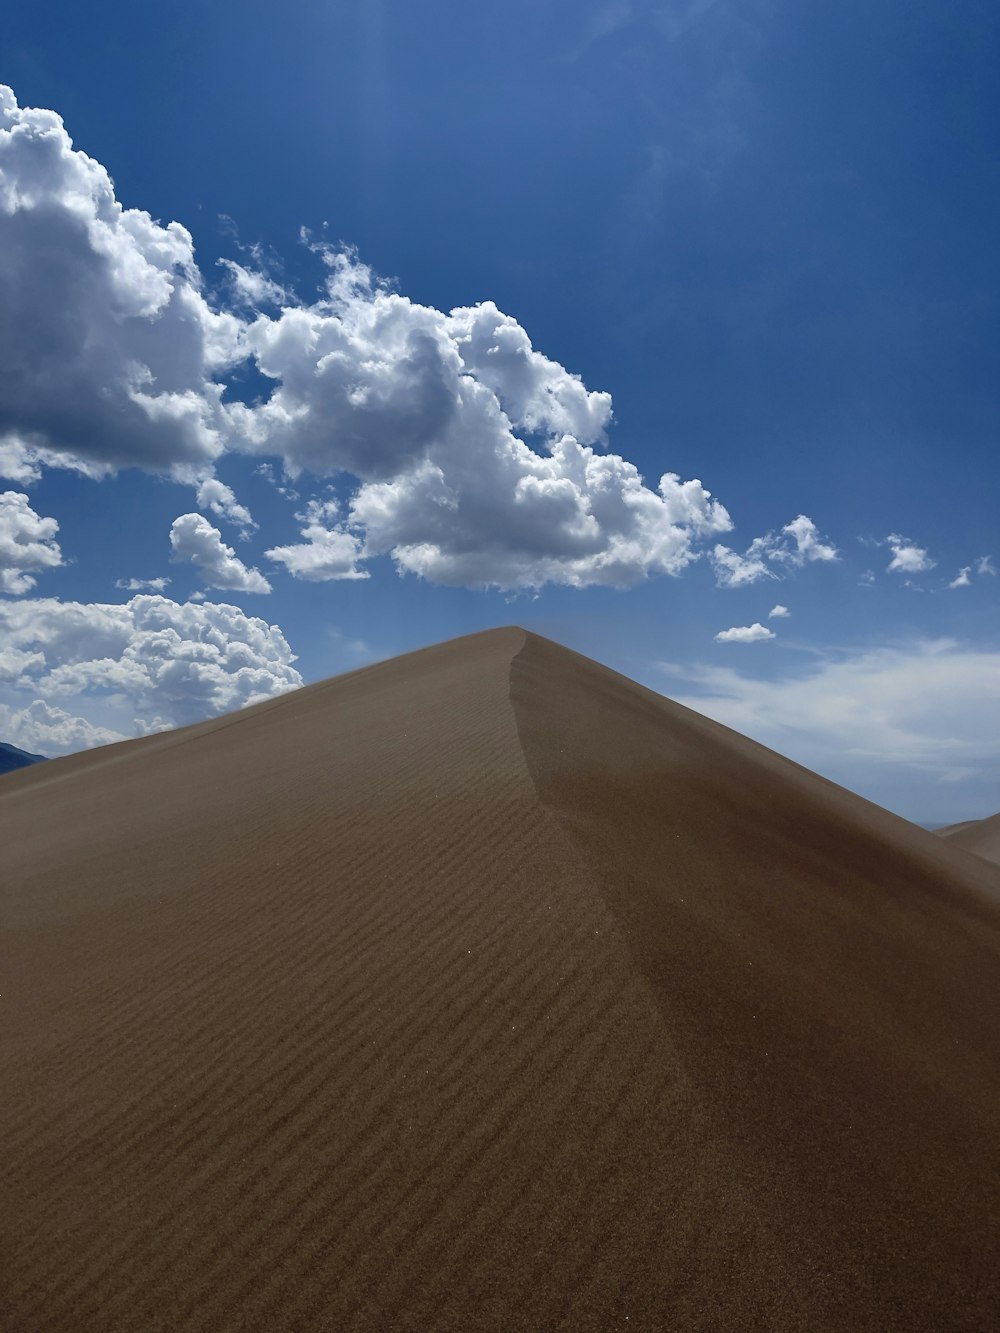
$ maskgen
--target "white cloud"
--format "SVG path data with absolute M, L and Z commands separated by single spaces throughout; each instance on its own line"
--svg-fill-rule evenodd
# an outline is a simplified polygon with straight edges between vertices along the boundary
M 973 570 L 977 576 L 997 576 L 997 571 L 990 555 L 985 555 L 974 561 L 972 565 L 962 567 L 955 579 L 948 583 L 949 589 L 971 586 Z
M 255 475 L 260 475 L 281 495 L 285 498 L 296 502 L 300 497 L 299 492 L 287 484 L 287 477 L 280 481 L 275 473 L 273 463 L 265 462 L 257 466 L 254 470 Z
M 339 507 L 334 500 L 323 501 L 311 500 L 307 504 L 305 513 L 295 515 L 302 525 L 304 543 L 268 549 L 264 554 L 268 559 L 283 564 L 294 577 L 302 580 L 318 582 L 342 579 L 356 579 L 369 577 L 367 571 L 358 569 L 357 564 L 363 553 L 359 539 L 338 522 Z
M 0 85 L 0 341 L 5 353 L 0 368 L 0 434 L 100 469 L 131 465 L 183 475 L 210 462 L 222 451 L 227 423 L 214 373 L 239 356 L 240 323 L 231 316 L 213 313 L 204 298 L 190 234 L 176 222 L 163 227 L 145 212 L 121 207 L 106 169 L 73 146 L 60 118 L 52 111 L 19 107 L 11 90 Z
M 229 604 L 179 604 L 161 596 L 140 594 L 123 605 L 72 603 L 49 598 L 0 603 L 0 681 L 7 680 L 2 701 L 13 713 L 24 711 L 16 696 L 28 693 L 50 708 L 64 705 L 90 725 L 132 735 L 195 721 L 265 699 L 302 685 L 302 677 L 292 664 L 296 660 L 280 629 Z M 38 734 L 20 733 L 33 743 L 12 742 L 50 754 Z M 84 739 L 71 748 L 104 742 Z
M 234 550 L 222 541 L 221 533 L 199 514 L 190 513 L 178 517 L 171 527 L 170 540 L 175 558 L 192 562 L 198 568 L 208 587 L 226 590 L 262 594 L 271 592 L 271 586 L 258 569 L 248 569 L 235 555 Z
M 612 414 L 611 394 L 588 391 L 580 378 L 534 350 L 526 332 L 513 318 L 504 314 L 491 302 L 484 302 L 474 307 L 453 309 L 444 326 L 459 355 L 464 374 L 472 376 L 495 394 L 512 426 L 550 438 L 571 435 L 583 444 L 603 443 Z
M 926 550 L 916 545 L 906 538 L 898 534 L 890 534 L 886 539 L 886 543 L 893 552 L 893 557 L 887 568 L 887 572 L 893 572 L 909 574 L 926 572 L 935 567 L 936 562 L 930 558 Z
M 820 537 L 817 527 L 807 516 L 801 514 L 781 529 L 784 542 L 779 539 L 771 539 L 773 543 L 770 558 L 786 561 L 794 565 L 802 565 L 809 562 L 832 562 L 839 559 L 839 553 L 829 541 Z
M 19 107 L 9 89 L 0 92 L 0 341 L 10 351 L 0 370 L 0 437 L 30 445 L 8 463 L 27 480 L 50 454 L 98 471 L 130 465 L 200 483 L 225 448 L 280 458 L 287 475 L 349 473 L 360 483 L 347 519 L 369 555 L 390 552 L 399 570 L 444 583 L 521 588 L 544 584 L 629 586 L 655 573 L 677 574 L 697 557 L 696 542 L 731 529 L 730 517 L 701 484 L 666 474 L 650 487 L 626 458 L 603 453 L 612 401 L 533 347 L 524 328 L 489 301 L 443 313 L 392 292 L 352 255 L 314 245 L 328 277 L 321 299 L 299 306 L 260 267 L 226 264 L 241 313 L 218 313 L 207 302 L 190 235 L 178 222 L 163 226 L 143 211 L 122 208 L 105 168 L 73 147 L 58 115 Z M 225 373 L 248 357 L 275 386 L 267 402 L 223 403 Z M 246 578 L 206 548 L 207 529 L 188 526 L 182 533 L 223 576 L 214 586 L 248 588 Z M 246 509 L 216 493 L 211 511 L 239 522 Z M 259 300 L 283 305 L 278 315 L 246 311 Z
M 56 468 L 75 471 L 93 478 L 109 475 L 111 469 L 93 458 L 87 461 L 64 452 L 56 452 L 37 445 L 32 445 L 14 431 L 0 437 L 0 477 L 28 486 L 40 480 L 43 467 Z
M 0 684 L 16 684 L 33 671 L 44 668 L 45 664 L 44 654 L 14 647 L 7 643 L 0 647 Z
M 237 501 L 234 493 L 231 488 L 215 478 L 207 478 L 200 482 L 197 492 L 197 502 L 200 508 L 208 510 L 218 516 L 226 519 L 241 529 L 244 536 L 258 526 L 254 521 L 248 509 Z
M 749 678 L 734 669 L 711 666 L 664 666 L 671 676 L 687 681 L 696 693 L 672 695 L 685 704 L 910 817 L 946 820 L 982 816 L 1000 807 L 1000 651 L 964 647 L 948 639 L 905 647 L 873 649 L 820 663 L 805 675 L 766 680 Z
M 289 292 L 280 284 L 259 269 L 249 269 L 232 260 L 223 258 L 217 261 L 227 272 L 235 298 L 238 302 L 255 309 L 265 304 L 274 304 L 281 305 L 294 303 Z M 259 250 L 255 257 L 259 258 Z
M 0 592 L 16 595 L 27 593 L 36 583 L 35 574 L 58 567 L 63 563 L 61 551 L 55 538 L 59 525 L 55 519 L 38 515 L 31 507 L 25 494 L 12 491 L 0 492 Z
M 732 627 L 718 633 L 714 636 L 716 642 L 725 643 L 750 643 L 773 639 L 777 636 L 774 632 L 757 621 L 751 625 L 744 627 Z
M 655 572 L 677 573 L 695 558 L 693 539 L 730 528 L 728 514 L 697 481 L 682 482 L 669 473 L 651 490 L 631 463 L 616 455 L 598 453 L 612 412 L 607 394 L 588 391 L 578 378 L 533 350 L 524 330 L 490 303 L 445 314 L 388 291 L 353 256 L 322 250 L 328 273 L 327 296 L 313 306 L 285 309 L 277 319 L 260 316 L 246 333 L 260 370 L 277 382 L 269 401 L 256 407 L 232 407 L 242 438 L 261 453 L 280 453 L 289 474 L 350 472 L 362 482 L 351 504 L 350 525 L 363 530 L 367 555 L 391 552 L 398 568 L 443 583 L 527 588 L 548 582 L 628 586 Z M 538 441 L 534 448 L 516 430 Z
M 141 591 L 163 592 L 171 581 L 167 576 L 149 579 L 139 579 L 133 578 L 116 580 L 115 586 L 120 589 L 136 592 Z
M 29 485 L 39 480 L 41 475 L 41 461 L 36 452 L 12 432 L 0 439 L 0 477 L 13 481 L 21 485 Z
M 791 614 L 790 609 L 781 604 L 776 604 L 768 614 L 768 618 L 788 618 Z
M 756 538 L 743 555 L 721 544 L 714 546 L 711 559 L 716 576 L 717 584 L 721 587 L 734 588 L 749 585 L 764 579 L 773 579 L 779 577 L 765 564 L 768 553 L 765 538 Z
M 718 586 L 729 588 L 747 586 L 762 580 L 780 578 L 767 562 L 786 567 L 799 567 L 815 561 L 830 562 L 839 560 L 839 554 L 834 546 L 820 537 L 817 527 L 809 517 L 800 514 L 777 533 L 772 532 L 754 539 L 742 555 L 723 545 L 716 545 L 711 556 Z
M 7 742 L 20 748 L 52 758 L 124 740 L 126 735 L 108 728 L 94 725 L 82 718 L 37 699 L 21 709 L 0 703 L 0 733 Z

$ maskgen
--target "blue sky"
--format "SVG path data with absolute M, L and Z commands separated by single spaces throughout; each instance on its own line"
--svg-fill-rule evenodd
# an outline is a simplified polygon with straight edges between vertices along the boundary
M 1000 809 L 1000 546 L 996 485 L 1000 400 L 997 236 L 1000 16 L 990 3 L 785 4 L 780 0 L 577 3 L 217 3 L 16 7 L 5 19 L 0 171 L 0 739 L 49 755 L 186 721 L 450 636 L 514 621 L 554 637 L 724 721 L 908 817 L 942 823 Z

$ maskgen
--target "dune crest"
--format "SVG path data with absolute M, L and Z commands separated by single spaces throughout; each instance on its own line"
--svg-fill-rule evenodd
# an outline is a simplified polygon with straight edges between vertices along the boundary
M 962 848 L 995 863 L 1000 864 L 1000 813 L 977 820 L 967 821 L 935 830 L 937 835 L 946 839 L 950 845 Z
M 1000 1083 L 995 1014 L 1000 985 L 1000 871 L 601 666 L 514 627 L 468 637 L 360 670 L 214 721 L 22 770 L 0 788 L 6 878 L 0 890 L 5 939 L 3 1322 L 14 1333 L 92 1330 L 869 1329 L 987 1328 L 1000 1305 L 996 1270 Z

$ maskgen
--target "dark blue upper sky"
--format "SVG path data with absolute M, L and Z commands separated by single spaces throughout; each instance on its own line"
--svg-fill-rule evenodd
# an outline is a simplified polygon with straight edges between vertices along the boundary
M 169 7 L 19 3 L 5 17 L 1 75 L 22 106 L 57 110 L 75 144 L 110 171 L 121 204 L 188 227 L 207 288 L 224 300 L 219 257 L 256 265 L 310 303 L 324 274 L 298 233 L 348 246 L 411 301 L 442 311 L 490 300 L 524 327 L 535 348 L 614 400 L 608 448 L 635 464 L 651 487 L 664 471 L 697 478 L 727 507 L 736 528 L 717 539 L 739 552 L 805 513 L 841 558 L 775 565 L 776 578 L 719 588 L 708 559 L 626 589 L 543 585 L 535 596 L 457 587 L 395 573 L 387 555 L 372 561 L 371 579 L 304 583 L 266 565 L 263 549 L 298 540 L 294 508 L 238 453 L 221 457 L 216 470 L 260 525 L 236 555 L 272 578 L 271 598 L 208 592 L 281 626 L 307 679 L 489 623 L 528 622 L 675 695 L 703 695 L 722 717 L 813 763 L 918 819 L 1000 806 L 1000 787 L 966 742 L 967 718 L 934 729 L 932 688 L 956 694 L 968 661 L 998 650 L 996 583 L 979 558 L 999 555 L 996 446 L 1000 427 L 998 216 L 1000 200 L 1000 9 L 978 0 L 870 4 L 768 0 L 452 3 L 183 0 Z M 57 518 L 64 561 L 27 594 L 97 603 L 127 600 L 116 578 L 171 576 L 171 599 L 204 589 L 193 568 L 169 563 L 171 522 L 194 505 L 190 488 L 129 469 L 102 483 L 49 468 L 28 492 L 35 512 Z M 947 640 L 914 713 L 890 718 L 898 760 L 887 777 L 845 722 L 857 759 L 837 767 L 797 713 L 782 734 L 763 725 L 783 696 L 749 699 L 740 691 L 857 667 L 867 689 L 906 694 L 878 672 L 924 662 L 919 642 Z M 299 498 L 351 497 L 351 474 L 297 479 Z M 716 632 L 765 620 L 779 635 L 772 642 L 715 643 Z M 923 554 L 889 572 L 889 534 Z M 227 395 L 260 393 L 264 377 L 243 368 Z M 660 672 L 664 660 L 690 673 L 683 687 Z M 824 715 L 816 724 L 835 751 L 837 723 Z M 976 708 L 996 707 L 995 694 L 977 684 Z M 783 625 L 766 618 L 775 602 L 793 610 Z

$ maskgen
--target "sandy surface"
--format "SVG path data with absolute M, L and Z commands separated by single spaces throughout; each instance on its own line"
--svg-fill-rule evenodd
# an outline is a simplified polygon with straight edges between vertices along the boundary
M 513 628 L 474 636 L 353 673 L 210 723 L 23 770 L 1 786 L 3 979 L 0 1326 L 11 1333 L 228 1330 L 897 1330 L 994 1329 L 1000 1312 L 1000 871 L 598 665 Z
M 1000 813 L 986 818 L 952 825 L 936 830 L 938 836 L 945 838 L 954 846 L 961 847 L 1000 865 Z

